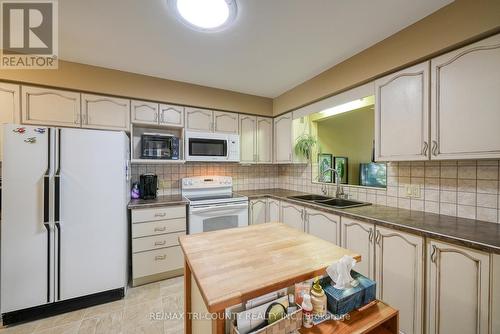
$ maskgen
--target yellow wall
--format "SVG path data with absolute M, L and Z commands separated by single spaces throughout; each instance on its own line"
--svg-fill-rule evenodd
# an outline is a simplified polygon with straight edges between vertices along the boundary
M 359 163 L 367 163 L 371 162 L 373 142 L 374 138 L 374 112 L 371 106 L 337 115 L 322 121 L 317 122 L 317 134 L 322 153 L 329 153 L 335 156 L 348 157 L 348 184 L 359 185 Z
M 59 61 L 59 69 L 55 70 L 0 70 L 0 80 L 12 81 L 70 89 L 75 90 L 162 102 L 231 111 L 268 116 L 272 115 L 272 99 L 245 94 L 219 89 L 158 78 L 105 68 L 64 61 Z
M 456 1 L 395 34 L 307 81 L 274 99 L 273 113 L 275 116 L 336 94 L 372 80 L 377 77 L 424 60 L 438 54 L 468 43 L 492 33 L 500 31 L 500 0 L 454 0 Z

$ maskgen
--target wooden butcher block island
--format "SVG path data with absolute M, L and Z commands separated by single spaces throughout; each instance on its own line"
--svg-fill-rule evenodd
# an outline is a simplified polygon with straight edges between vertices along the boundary
M 264 224 L 184 236 L 179 238 L 185 259 L 185 315 L 192 314 L 193 317 L 185 316 L 185 333 L 224 333 L 225 327 L 224 313 L 226 308 L 243 303 L 249 300 L 274 291 L 291 286 L 299 282 L 324 274 L 327 267 L 347 254 L 360 262 L 361 256 L 352 251 L 334 245 L 326 241 L 291 228 L 282 223 L 268 223 Z M 200 319 L 200 314 L 211 314 L 211 318 Z

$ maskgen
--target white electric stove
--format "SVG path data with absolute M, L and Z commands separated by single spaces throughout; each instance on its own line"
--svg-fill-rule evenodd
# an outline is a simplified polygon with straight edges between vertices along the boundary
M 239 227 L 248 225 L 248 198 L 232 192 L 232 178 L 227 176 L 201 176 L 199 177 L 182 178 L 182 195 L 189 200 L 188 234 L 192 234 L 212 231 Z

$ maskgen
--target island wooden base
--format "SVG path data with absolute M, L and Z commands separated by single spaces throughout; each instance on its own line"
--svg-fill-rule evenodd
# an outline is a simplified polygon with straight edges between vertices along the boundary
M 343 321 L 327 321 L 309 329 L 303 328 L 300 331 L 301 334 L 369 334 L 399 334 L 399 312 L 382 302 L 378 302 L 377 304 L 369 307 L 361 311 L 354 311 L 350 313 L 350 319 Z

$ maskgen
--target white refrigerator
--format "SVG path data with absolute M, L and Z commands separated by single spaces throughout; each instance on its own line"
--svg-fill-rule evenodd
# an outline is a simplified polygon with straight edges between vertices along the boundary
M 4 126 L 3 139 L 1 230 L 1 282 L 0 307 L 4 323 L 11 323 L 79 308 L 122 297 L 127 284 L 127 234 L 127 205 L 129 197 L 128 175 L 129 171 L 128 136 L 122 132 L 38 127 L 8 124 Z

